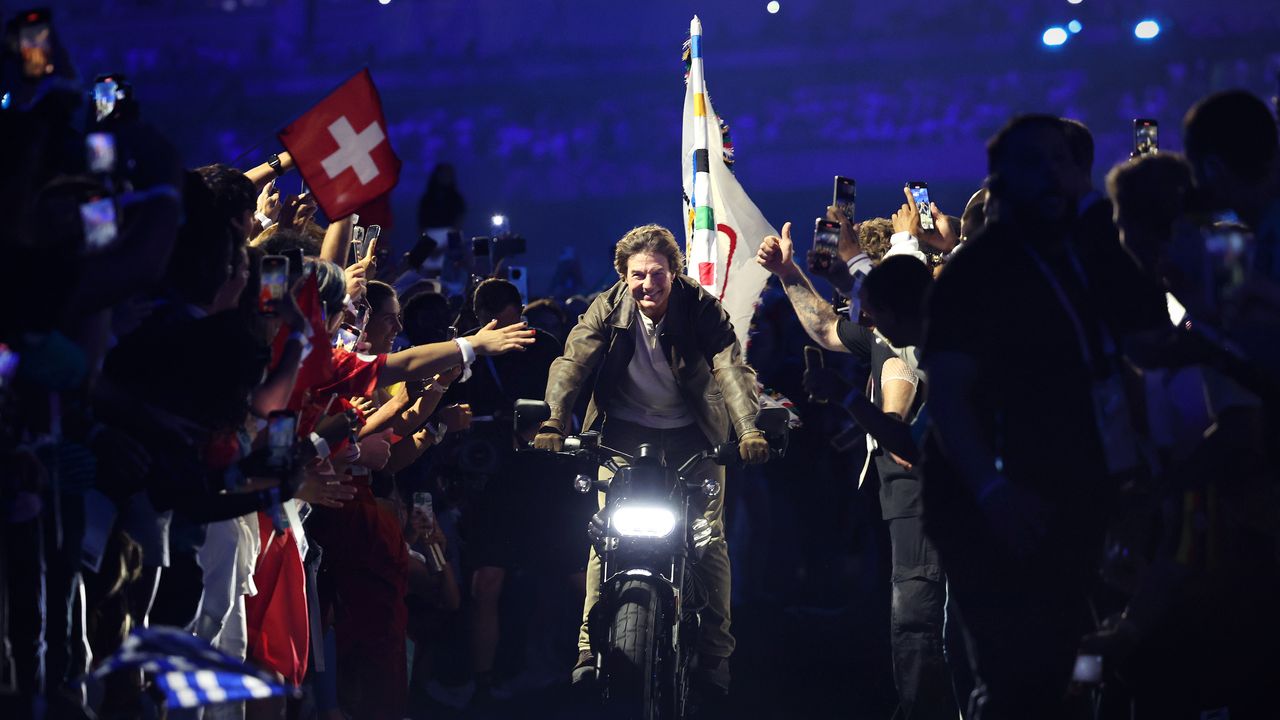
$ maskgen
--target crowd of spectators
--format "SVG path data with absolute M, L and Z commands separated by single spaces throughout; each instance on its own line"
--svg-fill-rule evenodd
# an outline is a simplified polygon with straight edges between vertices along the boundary
M 437 166 L 419 212 L 420 241 L 401 258 L 383 245 L 353 243 L 355 217 L 321 221 L 312 197 L 276 187 L 295 165 L 287 152 L 240 170 L 223 164 L 185 168 L 179 151 L 128 102 L 99 117 L 63 54 L 32 78 L 13 51 L 4 56 L 5 108 L 0 114 L 0 197 L 8 218 L 0 248 L 14 269 L 0 326 L 0 634 L 0 709 L 6 717 L 155 717 L 154 676 L 134 670 L 85 681 L 138 627 L 175 626 L 301 690 L 297 696 L 209 706 L 204 717 L 402 718 L 425 708 L 486 706 L 532 688 L 567 682 L 587 559 L 585 529 L 594 510 L 555 455 L 524 452 L 533 435 L 513 423 L 513 401 L 544 396 L 548 369 L 596 293 L 601 270 L 564 253 L 549 298 L 525 297 L 511 272 L 516 243 L 494 242 L 479 256 L 462 238 L 469 219 L 452 167 Z M 838 246 L 798 258 L 789 225 L 761 243 L 757 261 L 775 276 L 760 303 L 746 353 L 763 386 L 797 399 L 806 424 L 786 465 L 733 472 L 731 493 L 813 472 L 875 496 L 889 541 L 891 667 L 904 717 L 1053 718 L 1132 710 L 1139 717 L 1268 717 L 1280 664 L 1280 557 L 1275 414 L 1280 392 L 1280 153 L 1274 112 L 1252 94 L 1231 90 L 1196 100 L 1182 120 L 1186 153 L 1134 153 L 1094 187 L 1095 140 L 1084 123 L 1054 114 L 1016 115 L 990 138 L 966 208 L 937 208 L 906 191 L 901 206 L 860 222 L 829 206 L 825 217 L 841 226 Z M 785 542 L 813 578 L 827 567 L 842 525 L 779 520 L 777 503 L 747 493 L 738 521 Z M 765 594 L 768 545 L 757 539 L 738 548 L 739 598 Z M 825 369 L 801 363 L 808 342 L 832 354 Z M 801 517 L 814 499 L 796 490 L 790 508 Z M 522 657 L 501 667 L 514 628 Z M 107 136 L 113 162 L 92 152 Z

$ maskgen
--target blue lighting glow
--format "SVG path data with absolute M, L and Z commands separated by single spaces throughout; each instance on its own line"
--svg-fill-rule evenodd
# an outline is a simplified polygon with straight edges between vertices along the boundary
M 1081 22 L 1077 20 L 1073 20 L 1068 23 L 1067 29 L 1073 34 L 1079 33 L 1083 27 Z
M 1160 25 L 1154 20 L 1147 19 L 1137 23 L 1134 29 L 1134 34 L 1138 39 L 1147 40 L 1155 38 L 1161 31 Z
M 1045 30 L 1042 37 L 1042 42 L 1047 46 L 1054 47 L 1063 45 L 1068 40 L 1068 34 L 1066 30 L 1059 26 L 1054 26 Z

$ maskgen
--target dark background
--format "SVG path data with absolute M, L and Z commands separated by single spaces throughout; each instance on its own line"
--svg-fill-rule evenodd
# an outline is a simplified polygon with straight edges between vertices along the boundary
M 767 14 L 765 0 L 602 2 L 581 0 L 374 0 L 75 0 L 53 3 L 56 23 L 83 76 L 116 70 L 132 77 L 145 115 L 174 136 L 190 165 L 221 161 L 248 167 L 278 148 L 274 133 L 358 69 L 369 66 L 384 101 L 392 144 L 406 165 L 393 198 L 398 220 L 392 238 L 402 251 L 413 241 L 416 203 L 434 162 L 453 162 L 470 207 L 467 234 L 485 234 L 491 213 L 504 212 L 530 241 L 531 291 L 541 293 L 563 245 L 576 246 L 590 281 L 609 274 L 604 260 L 617 237 L 637 223 L 680 224 L 680 124 L 683 96 L 680 49 L 695 11 L 703 18 L 707 81 L 717 109 L 731 124 L 740 181 L 775 227 L 794 219 L 807 243 L 811 221 L 831 197 L 831 176 L 844 173 L 859 180 L 859 217 L 891 214 L 906 180 L 927 180 L 940 207 L 956 215 L 984 175 L 983 141 L 1013 112 L 1037 110 L 1081 118 L 1099 139 L 1097 179 L 1130 149 L 1132 117 L 1157 118 L 1164 148 L 1178 149 L 1180 118 L 1192 102 L 1212 90 L 1241 86 L 1267 98 L 1275 93 L 1280 12 L 1270 0 L 1105 2 L 932 0 L 912 3 L 826 0 L 781 0 L 778 14 Z M 1044 28 L 1074 19 L 1084 27 L 1063 46 L 1052 50 L 1040 42 Z M 1157 19 L 1164 31 L 1153 41 L 1137 41 L 1132 27 L 1144 18 Z M 25 5 L 5 2 L 6 16 Z M 296 174 L 282 185 L 296 191 Z

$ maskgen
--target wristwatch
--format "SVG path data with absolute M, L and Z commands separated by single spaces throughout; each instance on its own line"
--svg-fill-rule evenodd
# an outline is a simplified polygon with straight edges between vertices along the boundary
M 283 172 L 282 167 L 282 163 L 278 154 L 273 152 L 268 158 L 267 163 L 272 169 L 273 173 L 278 177 L 282 175 Z

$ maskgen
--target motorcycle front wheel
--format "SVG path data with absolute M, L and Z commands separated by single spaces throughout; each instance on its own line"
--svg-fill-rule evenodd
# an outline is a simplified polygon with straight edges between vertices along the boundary
M 669 636 L 665 643 L 660 638 L 668 635 L 660 630 L 662 622 L 662 602 L 654 587 L 644 580 L 626 580 L 615 595 L 617 599 L 610 625 L 609 644 L 604 655 L 603 669 L 606 680 L 605 701 L 611 719 L 620 718 L 627 720 L 665 720 L 675 717 L 677 697 Z

